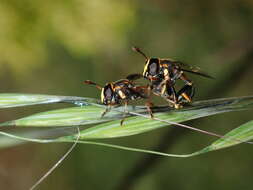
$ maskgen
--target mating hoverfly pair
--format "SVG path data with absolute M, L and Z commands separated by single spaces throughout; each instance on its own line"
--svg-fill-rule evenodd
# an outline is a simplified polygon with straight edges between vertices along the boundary
M 186 64 L 170 59 L 154 58 L 150 58 L 145 55 L 139 48 L 133 47 L 133 50 L 139 53 L 146 58 L 145 65 L 144 69 L 143 74 L 131 74 L 126 77 L 126 79 L 122 79 L 117 81 L 108 83 L 103 87 L 89 80 L 84 81 L 85 84 L 89 84 L 94 85 L 101 90 L 101 102 L 107 106 L 106 110 L 103 112 L 102 117 L 110 110 L 111 106 L 118 105 L 124 103 L 126 108 L 130 100 L 144 99 L 148 99 L 146 106 L 151 118 L 153 117 L 151 106 L 153 105 L 150 100 L 151 93 L 161 97 L 167 101 L 170 106 L 177 109 L 182 107 L 186 104 L 191 102 L 194 95 L 195 89 L 192 81 L 187 78 L 185 72 L 196 74 L 201 76 L 209 78 L 214 78 L 209 75 L 203 72 L 201 72 L 199 68 L 189 66 Z M 134 81 L 141 78 L 145 78 L 149 81 L 149 85 L 137 85 Z M 184 86 L 177 92 L 175 88 L 175 84 L 178 79 L 182 80 L 184 82 Z M 122 125 L 124 118 L 121 122 L 121 126 Z

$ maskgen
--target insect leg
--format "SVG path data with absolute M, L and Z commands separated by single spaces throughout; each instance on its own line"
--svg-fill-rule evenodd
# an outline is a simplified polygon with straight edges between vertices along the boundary
M 151 93 L 152 89 L 150 85 L 147 85 L 147 96 L 150 101 L 151 98 Z
M 124 121 L 126 117 L 127 112 L 128 112 L 127 108 L 128 104 L 128 101 L 125 101 L 124 104 L 125 105 L 124 108 L 123 118 L 120 123 L 121 127 L 122 126 Z
M 147 93 L 148 99 L 146 103 L 145 103 L 147 110 L 150 115 L 150 118 L 153 118 L 154 117 L 152 111 L 151 106 L 152 108 L 153 104 L 151 101 L 151 92 L 152 90 L 150 85 L 148 85 L 147 89 Z
M 191 85 L 186 85 L 180 90 L 179 90 L 178 94 L 178 98 L 179 102 L 183 102 L 183 99 L 187 101 L 187 102 L 191 102 L 195 92 L 195 87 Z
M 178 108 L 180 107 L 178 103 L 178 97 L 175 89 L 173 85 L 168 82 L 170 81 L 167 81 L 167 82 L 162 89 L 161 93 L 162 97 L 164 97 L 166 101 L 170 103 L 170 107 L 171 106 L 177 109 Z
M 177 94 L 175 88 L 174 87 L 170 87 L 170 89 L 172 94 L 173 100 L 176 104 L 178 102 L 177 98 Z
M 153 106 L 153 103 L 149 101 L 148 100 L 145 104 L 148 112 L 150 116 L 150 117 L 152 120 L 154 116 L 153 115 L 151 107 Z
M 169 80 L 167 79 L 165 79 L 161 82 L 160 83 L 158 86 L 158 89 L 162 89 L 161 93 L 164 94 L 167 88 L 167 87 Z
M 175 86 L 171 87 L 170 88 L 172 95 L 173 100 L 172 103 L 173 101 L 173 106 L 175 109 L 179 109 L 181 107 L 179 101 L 178 100 L 178 96 L 176 91 L 174 87 Z
M 103 118 L 107 112 L 109 112 L 111 109 L 111 105 L 108 105 L 103 113 L 102 112 L 101 118 Z
M 193 84 L 191 80 L 187 78 L 187 77 L 183 72 L 180 77 L 181 81 L 182 79 L 186 84 L 187 85 L 192 86 Z

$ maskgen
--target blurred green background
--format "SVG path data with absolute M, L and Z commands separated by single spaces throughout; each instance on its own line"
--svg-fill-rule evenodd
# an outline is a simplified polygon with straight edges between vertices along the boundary
M 159 0 L 138 1 L 128 0 L 124 1 L 110 0 L 34 1 L 0 0 L 0 67 L 1 93 L 12 92 L 99 97 L 100 93 L 94 88 L 82 85 L 82 81 L 89 79 L 102 84 L 122 78 L 131 73 L 142 72 L 144 61 L 141 56 L 131 51 L 133 45 L 140 46 L 148 56 L 170 57 L 200 67 L 217 79 L 210 80 L 190 75 L 197 85 L 195 100 L 225 97 L 252 95 L 253 67 L 253 0 L 247 0 L 197 0 L 193 1 Z M 129 189 L 133 190 L 174 189 L 252 189 L 252 163 L 253 148 L 244 144 L 235 147 L 187 159 L 165 158 L 138 153 L 87 145 L 78 145 L 68 158 L 37 189 L 64 189 L 68 190 L 91 189 Z M 71 144 L 29 144 L 1 150 L 0 163 L 0 189 L 29 189 L 64 153 Z M 107 141 L 106 142 L 150 149 L 163 150 L 170 153 L 191 153 L 211 143 L 215 138 L 182 129 L 169 127 L 141 135 Z M 244 111 L 199 119 L 190 123 L 192 126 L 219 133 L 224 133 L 251 119 L 252 111 Z M 63 106 L 54 105 L 2 110 L 0 112 L 0 120 L 5 121 L 14 119 L 34 113 Z

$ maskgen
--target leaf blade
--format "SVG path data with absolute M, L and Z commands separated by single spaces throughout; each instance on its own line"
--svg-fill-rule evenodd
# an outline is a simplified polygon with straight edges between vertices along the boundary
M 113 113 L 113 112 L 106 117 L 102 118 L 101 119 L 101 114 L 104 110 L 103 108 L 95 106 L 83 106 L 81 107 L 75 107 L 60 109 L 53 110 L 39 113 L 12 121 L 8 121 L 1 124 L 0 126 L 6 126 L 27 127 L 54 127 L 75 126 L 86 125 L 90 124 L 99 123 L 112 120 L 114 118 L 117 117 L 117 113 Z M 111 115 L 115 116 L 112 119 Z
M 170 154 L 162 152 L 155 151 L 143 149 L 129 147 L 111 144 L 91 141 L 79 140 L 78 143 L 102 146 L 113 148 L 130 151 L 137 152 L 152 154 L 161 156 L 170 157 L 184 158 L 191 157 L 210 152 L 211 151 L 215 151 L 220 149 L 225 148 L 239 144 L 245 141 L 252 140 L 253 138 L 253 120 L 252 120 L 234 129 L 226 134 L 225 137 L 228 137 L 228 139 L 219 139 L 214 142 L 210 145 L 198 151 L 188 154 Z M 23 141 L 27 142 L 48 143 L 56 143 L 67 142 L 72 143 L 76 141 L 76 139 L 66 138 L 45 139 L 41 139 L 29 137 L 25 137 L 14 134 L 11 134 L 7 132 L 1 132 L 0 130 L 0 134 L 4 136 L 5 137 L 9 137 L 13 139 L 15 140 L 13 140 L 7 141 L 7 146 L 1 145 L 0 148 L 3 148 L 13 146 L 19 144 L 16 142 L 25 143 L 21 141 Z M 233 139 L 238 139 L 241 141 L 229 141 Z M 4 140 L 0 137 L 0 143 Z M 230 143 L 224 143 L 224 141 L 228 142 Z M 69 137 L 71 136 L 67 136 L 65 137 Z M 44 135 L 39 135 L 42 136 Z
M 197 102 L 190 107 L 184 109 L 176 110 L 172 110 L 168 112 L 162 113 L 157 113 L 153 115 L 157 118 L 161 120 L 165 120 L 178 123 L 194 119 L 212 115 L 233 111 L 238 111 L 244 109 L 248 109 L 253 107 L 253 97 L 245 97 L 243 98 L 239 98 L 219 99 Z M 127 136 L 134 135 L 146 132 L 166 126 L 169 124 L 164 122 L 149 119 L 144 117 L 131 117 L 126 119 L 123 126 L 121 126 L 119 121 L 112 121 L 105 123 L 99 124 L 91 128 L 85 129 L 80 132 L 81 134 L 80 139 L 92 139 L 109 138 L 122 137 Z
M 91 98 L 87 98 L 71 96 L 59 96 L 53 95 L 35 94 L 31 94 L 13 93 L 0 93 L 0 108 L 6 108 L 17 107 L 42 104 L 58 103 L 62 102 L 71 103 L 79 101 L 89 101 L 93 100 Z

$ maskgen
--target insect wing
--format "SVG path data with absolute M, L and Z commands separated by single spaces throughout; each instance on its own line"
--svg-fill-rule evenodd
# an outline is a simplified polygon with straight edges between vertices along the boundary
M 163 64 L 167 64 L 166 63 L 171 65 L 175 67 L 178 67 L 180 70 L 194 74 L 204 77 L 212 79 L 213 79 L 215 78 L 206 73 L 202 71 L 201 70 L 199 67 L 196 67 L 189 65 L 188 64 L 177 61 L 171 60 L 163 60 Z
M 184 69 L 180 69 L 183 71 L 198 75 L 204 77 L 211 79 L 213 79 L 215 78 L 206 73 L 201 71 L 200 73 L 200 71 L 190 70 Z
M 126 77 L 126 78 L 131 81 L 137 80 L 143 77 L 143 75 L 141 74 L 131 74 Z

